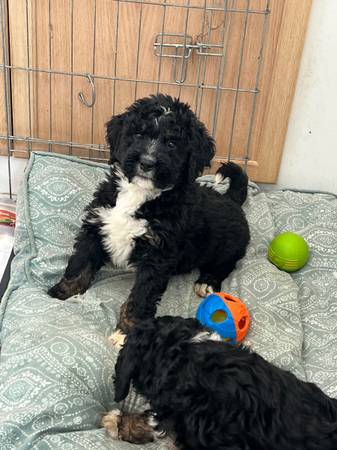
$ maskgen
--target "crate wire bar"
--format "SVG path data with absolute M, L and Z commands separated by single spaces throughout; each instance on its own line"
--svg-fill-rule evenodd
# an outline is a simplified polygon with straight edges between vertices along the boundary
M 164 0 L 159 1 L 141 0 L 111 0 L 111 5 L 115 4 L 115 30 L 114 39 L 117 50 L 120 32 L 120 11 L 122 4 L 140 4 L 136 49 L 135 76 L 121 76 L 117 74 L 118 58 L 118 49 L 111 57 L 113 61 L 113 74 L 96 73 L 97 29 L 96 13 L 98 0 L 91 2 L 94 8 L 92 29 L 93 37 L 91 73 L 74 70 L 74 0 L 70 0 L 70 71 L 55 69 L 52 63 L 53 42 L 52 33 L 52 0 L 48 0 L 48 67 L 33 67 L 31 49 L 30 9 L 33 2 L 38 0 L 22 0 L 25 6 L 26 26 L 26 57 L 27 65 L 13 65 L 10 56 L 10 37 L 8 0 L 0 0 L 2 55 L 0 69 L 3 75 L 5 118 L 5 133 L 0 132 L 0 142 L 7 142 L 8 177 L 9 195 L 12 196 L 11 170 L 11 158 L 16 151 L 15 143 L 27 143 L 26 148 L 18 150 L 28 156 L 35 146 L 46 145 L 49 151 L 54 151 L 53 146 L 65 148 L 71 156 L 75 148 L 88 152 L 80 157 L 101 161 L 107 161 L 109 152 L 104 142 L 97 143 L 94 138 L 95 104 L 97 100 L 96 80 L 111 80 L 111 92 L 105 95 L 112 95 L 112 114 L 120 113 L 116 106 L 116 97 L 117 83 L 122 81 L 134 83 L 134 100 L 138 97 L 138 84 L 148 85 L 153 94 L 165 91 L 166 87 L 177 86 L 178 96 L 184 101 L 184 88 L 191 88 L 195 90 L 195 102 L 191 105 L 197 115 L 201 114 L 205 92 L 214 92 L 215 98 L 210 129 L 211 134 L 215 136 L 218 126 L 229 128 L 229 144 L 227 149 L 228 161 L 232 156 L 234 134 L 237 124 L 238 99 L 241 94 L 253 95 L 249 118 L 247 142 L 242 160 L 246 168 L 249 159 L 263 57 L 268 28 L 268 18 L 270 14 L 270 0 L 265 0 L 263 10 L 251 8 L 251 0 L 245 0 L 245 8 L 237 7 L 237 0 L 223 0 L 217 3 L 222 6 L 214 6 L 214 0 L 205 0 L 198 5 L 195 1 L 187 0 L 181 3 Z M 162 11 L 159 32 L 153 38 L 153 55 L 157 62 L 156 78 L 148 79 L 139 75 L 142 62 L 141 35 L 144 5 L 160 7 Z M 70 77 L 71 98 L 70 103 L 70 139 L 53 139 L 53 101 L 52 78 L 57 75 Z M 37 74 L 45 74 L 49 81 L 49 138 L 34 135 L 32 123 L 33 98 L 31 77 Z M 246 44 L 248 19 L 253 15 L 264 15 L 255 76 L 255 83 L 253 87 L 243 87 L 241 82 Z M 16 133 L 13 124 L 12 86 L 11 79 L 14 72 L 27 74 L 28 112 L 28 136 Z M 238 72 L 232 85 L 222 85 L 228 64 L 229 42 L 233 27 L 233 17 L 234 13 L 244 17 L 244 24 L 240 39 Z M 87 108 L 91 108 L 91 140 L 86 143 L 80 143 L 73 140 L 74 130 L 73 110 L 75 101 L 81 101 Z M 180 37 L 181 43 L 169 43 L 164 40 L 170 35 L 170 30 L 165 29 L 168 8 L 177 8 L 184 13 L 184 26 Z M 233 93 L 234 103 L 230 123 L 222 124 L 219 114 L 222 93 Z M 191 42 L 188 33 L 191 10 L 202 12 L 201 31 L 196 42 Z M 216 83 L 208 81 L 206 75 L 209 56 L 220 59 Z M 214 28 L 212 21 L 215 13 L 223 15 L 220 33 L 220 43 L 212 44 L 211 35 Z M 85 96 L 81 90 L 74 98 L 74 77 L 85 79 L 91 89 L 91 97 Z M 190 55 L 197 58 L 195 82 L 186 81 Z M 174 76 L 169 80 L 163 78 L 163 59 L 172 58 Z

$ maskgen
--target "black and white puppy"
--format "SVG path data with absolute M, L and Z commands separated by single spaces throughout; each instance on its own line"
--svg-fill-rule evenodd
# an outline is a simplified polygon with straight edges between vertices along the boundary
M 51 296 L 63 299 L 86 291 L 100 267 L 110 260 L 118 267 L 134 267 L 136 271 L 135 282 L 128 301 L 122 308 L 119 326 L 125 331 L 135 322 L 155 315 L 156 307 L 172 275 L 200 269 L 200 276 L 197 282 L 197 293 L 202 296 L 213 290 L 220 290 L 221 283 L 234 268 L 237 261 L 244 256 L 249 239 L 249 228 L 240 204 L 246 200 L 248 179 L 239 166 L 232 163 L 225 164 L 218 170 L 218 178 L 230 177 L 231 181 L 229 191 L 222 196 L 213 189 L 201 186 L 194 181 L 210 163 L 214 153 L 214 143 L 203 124 L 199 121 L 188 105 L 163 94 L 139 100 L 129 107 L 126 112 L 111 119 L 107 126 L 107 138 L 111 151 L 111 173 L 94 194 L 94 199 L 86 209 L 86 215 L 62 280 L 48 291 Z
M 329 398 L 316 385 L 301 381 L 292 374 L 275 366 L 247 348 L 233 346 L 220 340 L 218 335 L 205 329 L 194 319 L 167 316 L 145 321 L 136 325 L 126 337 L 117 359 L 115 381 L 115 401 L 120 402 L 127 396 L 131 383 L 139 394 L 143 395 L 150 405 L 150 409 L 142 414 L 130 414 L 115 410 L 106 414 L 102 421 L 103 426 L 115 437 L 137 443 L 143 443 L 155 440 L 166 432 L 174 437 L 177 448 L 188 450 L 337 450 L 337 400 Z

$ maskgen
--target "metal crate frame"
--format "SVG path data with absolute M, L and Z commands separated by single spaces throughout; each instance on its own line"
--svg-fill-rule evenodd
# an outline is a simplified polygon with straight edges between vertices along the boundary
M 83 73 L 71 71 L 67 72 L 55 70 L 50 65 L 49 69 L 31 67 L 29 49 L 28 8 L 28 0 L 21 0 L 25 3 L 27 22 L 27 57 L 28 65 L 24 67 L 15 66 L 11 64 L 9 42 L 9 22 L 7 0 L 0 0 L 0 21 L 2 41 L 2 55 L 3 61 L 0 65 L 0 69 L 4 74 L 4 90 L 6 123 L 5 127 L 6 133 L 0 135 L 0 140 L 7 142 L 8 177 L 9 194 L 12 198 L 11 159 L 15 150 L 14 145 L 15 141 L 27 143 L 27 157 L 33 149 L 34 144 L 47 144 L 50 152 L 53 145 L 64 146 L 68 148 L 68 154 L 72 154 L 74 148 L 89 150 L 88 159 L 107 161 L 108 157 L 108 150 L 105 144 L 95 144 L 91 143 L 83 144 L 72 141 L 72 130 L 70 141 L 52 140 L 51 76 L 55 74 L 70 76 L 73 84 L 73 77 L 85 77 L 90 84 L 92 92 L 91 99 L 87 100 L 82 92 L 78 92 L 78 100 L 91 109 L 96 101 L 95 79 L 101 79 L 115 81 L 130 81 L 135 83 L 135 100 L 137 96 L 137 83 L 149 83 L 154 86 L 154 93 L 159 92 L 163 86 L 170 85 L 179 86 L 179 97 L 183 85 L 197 89 L 195 111 L 199 116 L 202 106 L 204 90 L 208 89 L 216 91 L 216 98 L 211 129 L 211 134 L 214 135 L 218 122 L 218 116 L 221 91 L 228 91 L 233 92 L 234 98 L 234 107 L 232 115 L 228 153 L 228 160 L 231 160 L 234 133 L 236 124 L 238 101 L 239 93 L 249 93 L 253 98 L 248 127 L 249 131 L 243 162 L 246 169 L 250 154 L 252 135 L 263 58 L 263 54 L 268 30 L 268 19 L 270 12 L 270 0 L 265 0 L 265 7 L 261 10 L 250 9 L 251 0 L 246 0 L 246 7 L 242 9 L 236 7 L 237 0 L 223 0 L 223 7 L 208 6 L 208 0 L 204 0 L 203 6 L 192 5 L 190 0 L 185 0 L 184 4 L 167 3 L 167 0 L 156 1 L 144 0 L 110 0 L 117 4 L 117 13 L 116 42 L 118 42 L 119 23 L 118 18 L 120 3 L 137 3 L 141 5 L 154 5 L 161 6 L 163 10 L 161 31 L 154 38 L 154 53 L 158 56 L 157 78 L 153 80 L 146 80 L 138 78 L 138 70 L 140 62 L 140 35 L 142 16 L 142 8 L 140 12 L 137 49 L 136 78 L 123 78 L 116 75 L 117 52 L 115 53 L 114 76 L 104 76 L 95 74 L 96 28 L 96 19 L 93 26 L 94 40 L 92 59 L 93 63 L 92 73 Z M 30 103 L 32 98 L 30 78 L 32 73 L 49 73 L 50 96 L 49 101 L 49 139 L 43 139 L 32 135 L 32 127 L 31 108 L 29 104 L 29 128 L 30 132 L 28 136 L 15 135 L 13 131 L 11 93 L 11 74 L 15 71 L 23 71 L 27 73 L 28 91 L 28 98 Z M 244 50 L 246 42 L 248 18 L 253 14 L 264 14 L 263 28 L 259 52 L 259 57 L 255 77 L 255 88 L 247 89 L 241 86 L 241 80 Z M 245 18 L 241 41 L 239 60 L 239 68 L 236 81 L 233 86 L 221 86 L 226 68 L 228 45 L 226 41 L 226 28 L 230 26 L 231 17 L 232 13 L 243 14 Z M 167 7 L 179 7 L 185 14 L 184 34 L 179 35 L 181 42 L 177 44 L 165 44 L 165 38 L 169 35 L 165 30 L 165 18 Z M 203 11 L 202 31 L 197 44 L 192 44 L 187 33 L 190 10 L 198 9 Z M 219 70 L 217 83 L 212 85 L 204 85 L 208 55 L 220 58 Z M 212 28 L 212 15 L 214 11 L 223 13 L 221 33 L 222 43 L 214 46 L 208 41 Z M 199 58 L 197 72 L 197 82 L 193 84 L 185 82 L 188 62 L 191 52 L 197 52 Z M 162 62 L 163 58 L 171 58 L 173 62 L 173 82 L 161 81 Z M 51 55 L 51 0 L 49 0 L 49 55 Z M 72 38 L 73 34 L 74 0 L 71 0 L 71 14 Z M 96 18 L 96 8 L 98 0 L 94 0 L 94 18 Z M 112 114 L 115 114 L 115 94 Z M 70 49 L 73 53 L 73 41 Z M 72 103 L 73 101 L 73 86 L 72 88 Z M 206 17 L 210 17 L 206 24 Z

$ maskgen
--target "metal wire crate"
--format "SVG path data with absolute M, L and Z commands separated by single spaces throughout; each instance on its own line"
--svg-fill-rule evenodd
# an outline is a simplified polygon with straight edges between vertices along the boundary
M 81 3 L 77 0 L 0 0 L 1 31 L 0 84 L 4 92 L 3 122 L 0 126 L 0 151 L 8 156 L 8 171 L 9 191 L 11 195 L 11 162 L 13 155 L 27 157 L 32 150 L 59 152 L 105 162 L 109 155 L 104 140 L 104 122 L 112 115 L 120 112 L 137 97 L 160 92 L 169 93 L 189 103 L 221 144 L 223 153 L 219 159 L 235 159 L 247 166 L 250 156 L 253 127 L 270 12 L 270 0 L 90 0 Z M 240 140 L 235 136 L 239 128 L 244 129 Z

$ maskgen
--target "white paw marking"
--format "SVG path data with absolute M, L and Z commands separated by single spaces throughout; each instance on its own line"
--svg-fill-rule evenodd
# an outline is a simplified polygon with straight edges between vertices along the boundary
M 148 426 L 149 424 L 152 428 L 156 428 L 158 426 L 158 422 L 155 417 L 155 416 L 151 414 L 148 418 L 147 420 Z
M 244 347 L 251 348 L 253 347 L 253 343 L 248 339 L 245 339 L 243 342 Z
M 216 184 L 219 184 L 223 182 L 224 178 L 220 173 L 218 173 L 215 175 L 215 179 L 214 183 Z
M 121 413 L 119 410 L 111 410 L 103 417 L 101 422 L 102 426 L 106 429 L 113 439 L 118 439 L 119 430 L 118 429 L 119 421 Z
M 153 428 L 154 436 L 157 439 L 163 439 L 166 435 L 166 431 L 162 430 L 158 430 L 158 432 L 156 429 L 158 425 L 158 421 L 156 419 L 153 415 L 150 415 L 147 421 L 148 424 Z
M 110 336 L 108 338 L 109 342 L 117 349 L 120 350 L 124 344 L 126 336 L 121 330 L 118 329 L 114 331 L 114 333 Z
M 197 295 L 201 297 L 205 297 L 214 292 L 213 287 L 210 285 L 205 284 L 207 283 L 198 284 L 200 283 L 195 283 L 194 290 Z
M 167 434 L 166 431 L 162 430 L 160 431 L 154 431 L 154 435 L 156 439 L 161 439 L 165 438 Z

